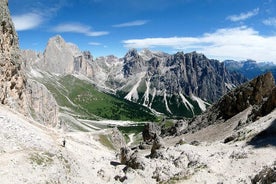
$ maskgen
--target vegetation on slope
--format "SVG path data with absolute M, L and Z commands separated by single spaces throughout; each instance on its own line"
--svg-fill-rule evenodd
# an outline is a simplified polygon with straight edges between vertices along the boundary
M 66 111 L 74 114 L 80 118 L 87 119 L 98 119 L 103 118 L 115 120 L 122 120 L 145 121 L 155 121 L 156 117 L 146 108 L 142 106 L 117 97 L 114 95 L 109 94 L 99 91 L 97 88 L 87 81 L 81 80 L 71 75 L 59 77 L 58 76 L 57 80 L 50 79 L 50 81 L 43 82 L 47 87 L 53 94 L 56 99 L 58 104 Z

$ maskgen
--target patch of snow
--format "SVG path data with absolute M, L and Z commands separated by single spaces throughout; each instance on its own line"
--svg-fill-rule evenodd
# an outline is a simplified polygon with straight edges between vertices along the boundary
M 144 72 L 140 73 L 137 77 L 138 77 L 138 81 L 137 82 L 130 91 L 124 98 L 130 101 L 133 99 L 136 100 L 138 100 L 139 96 L 138 97 L 138 92 L 137 90 L 141 82 L 143 77 L 145 76 L 146 72 Z

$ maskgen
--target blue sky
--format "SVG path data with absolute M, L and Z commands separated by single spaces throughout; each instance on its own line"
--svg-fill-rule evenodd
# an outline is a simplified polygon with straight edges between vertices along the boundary
M 222 60 L 227 59 L 233 59 L 237 60 L 252 59 L 259 61 L 271 61 L 276 63 L 276 1 L 272 0 L 23 0 L 9 0 L 9 5 L 13 20 L 20 39 L 20 47 L 23 49 L 30 49 L 40 51 L 44 50 L 49 38 L 58 34 L 62 36 L 66 41 L 74 43 L 82 50 L 89 50 L 95 57 L 108 55 L 112 54 L 121 57 L 131 48 L 141 49 L 146 48 L 172 53 L 179 51 L 187 52 L 196 51 L 204 54 L 210 58 Z

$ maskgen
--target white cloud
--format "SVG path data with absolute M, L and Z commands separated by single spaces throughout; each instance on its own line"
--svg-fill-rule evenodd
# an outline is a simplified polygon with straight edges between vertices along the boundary
M 113 25 L 113 27 L 125 27 L 140 26 L 144 25 L 149 22 L 146 20 L 137 20 L 135 21 L 127 22 L 119 24 Z
M 238 60 L 249 59 L 253 59 L 259 61 L 272 61 L 276 62 L 276 36 L 272 36 L 268 37 L 263 36 L 253 29 L 245 26 L 232 28 L 220 29 L 212 33 L 206 33 L 199 37 L 179 37 L 157 38 L 133 39 L 123 41 L 124 46 L 128 48 L 144 48 L 163 47 L 167 47 L 172 49 L 183 50 L 187 52 L 194 51 L 200 52 L 206 54 L 208 57 L 222 60 L 227 59 L 234 59 Z
M 251 11 L 244 13 L 242 13 L 238 15 L 231 15 L 226 18 L 227 19 L 234 22 L 241 21 L 245 20 L 257 15 L 259 12 L 259 8 L 255 8 L 257 9 L 254 9 Z
M 276 17 L 271 17 L 263 21 L 263 24 L 270 26 L 275 26 L 276 28 Z
M 70 23 L 68 24 L 61 24 L 53 28 L 52 31 L 60 33 L 70 32 L 72 33 L 76 33 L 85 34 L 87 36 L 101 36 L 109 34 L 109 32 L 105 31 L 94 31 L 88 26 L 76 23 Z
M 87 44 L 94 46 L 98 46 L 103 45 L 101 43 L 97 42 L 90 42 Z
M 43 17 L 37 14 L 33 13 L 26 13 L 28 14 L 18 15 L 12 16 L 12 19 L 14 23 L 15 27 L 15 28 L 17 31 L 21 31 L 33 29 L 39 26 L 43 21 Z

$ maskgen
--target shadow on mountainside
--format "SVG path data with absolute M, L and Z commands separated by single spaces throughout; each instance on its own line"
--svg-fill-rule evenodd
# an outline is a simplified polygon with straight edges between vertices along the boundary
M 269 146 L 276 146 L 276 119 L 274 119 L 270 126 L 266 129 L 261 132 L 251 139 L 251 140 L 248 144 L 252 145 L 256 148 L 259 148 Z

